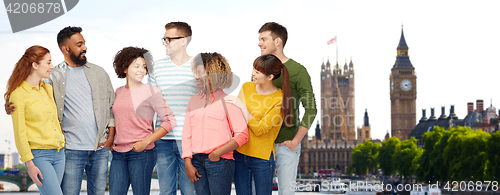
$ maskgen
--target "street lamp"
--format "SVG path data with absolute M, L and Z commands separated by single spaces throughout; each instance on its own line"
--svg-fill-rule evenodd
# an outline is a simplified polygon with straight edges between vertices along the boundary
M 453 195 L 453 187 L 455 187 L 451 185 L 453 185 L 453 175 L 451 175 L 451 182 L 450 186 L 452 190 L 451 191 L 451 195 Z

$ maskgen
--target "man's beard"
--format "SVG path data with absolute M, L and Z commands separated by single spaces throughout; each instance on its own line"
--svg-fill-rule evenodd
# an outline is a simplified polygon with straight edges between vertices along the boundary
M 78 56 L 74 55 L 73 52 L 70 51 L 70 58 L 74 63 L 78 65 L 82 65 L 86 64 L 87 60 L 85 55 L 82 60 L 81 56 L 83 54 L 87 52 L 85 51 L 81 52 Z

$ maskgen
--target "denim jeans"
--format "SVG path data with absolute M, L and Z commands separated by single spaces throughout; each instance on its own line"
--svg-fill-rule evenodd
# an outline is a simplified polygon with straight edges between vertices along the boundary
M 136 195 L 149 195 L 151 186 L 151 177 L 156 161 L 156 155 L 154 149 L 146 150 L 139 152 L 132 150 L 124 153 L 112 151 L 112 159 L 109 176 L 109 195 L 127 195 L 130 184 L 132 186 L 133 194 Z
M 274 155 L 271 153 L 269 160 L 262 159 L 249 156 L 242 154 L 235 150 L 233 154 L 235 161 L 235 170 L 234 179 L 236 194 L 241 195 L 250 195 L 254 194 L 259 195 L 272 195 L 272 184 L 275 167 Z M 255 193 L 252 193 L 252 177 L 255 183 Z
M 297 174 L 297 169 L 299 161 L 301 147 L 300 143 L 295 152 L 288 149 L 287 145 L 280 146 L 276 143 L 276 164 L 278 180 L 278 195 L 286 195 L 295 194 L 295 185 L 292 185 L 295 183 Z
M 87 177 L 87 195 L 104 195 L 107 181 L 108 161 L 110 151 L 109 148 L 104 148 L 96 151 L 90 150 L 75 150 L 65 149 L 66 161 L 63 179 L 61 187 L 64 195 L 79 195 L 80 193 L 84 170 Z
M 164 140 L 160 139 L 155 142 L 155 150 L 157 159 L 156 164 L 158 179 L 160 190 L 160 195 L 177 195 L 177 180 L 179 180 L 179 185 L 182 195 L 191 195 L 195 194 L 195 189 L 193 183 L 187 176 L 184 161 L 181 157 L 182 151 L 182 145 L 180 140 Z
M 208 159 L 208 154 L 194 154 L 192 160 L 192 164 L 197 170 L 201 176 L 197 182 L 194 182 L 194 186 L 196 191 L 196 194 L 201 195 L 231 195 L 231 188 L 232 180 L 234 172 L 234 160 L 221 158 L 219 161 L 213 162 Z
M 59 152 L 55 149 L 35 149 L 31 150 L 34 157 L 33 162 L 35 165 L 41 172 L 43 179 L 39 178 L 42 183 L 42 187 L 37 185 L 41 195 L 62 195 L 61 184 L 60 186 L 63 176 L 65 163 L 65 159 L 64 148 L 59 150 Z

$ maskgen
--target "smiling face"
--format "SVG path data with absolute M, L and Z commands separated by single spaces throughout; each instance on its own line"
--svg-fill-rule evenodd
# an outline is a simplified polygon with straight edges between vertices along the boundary
M 267 82 L 272 82 L 272 75 L 270 75 L 268 76 L 259 71 L 254 68 L 252 72 L 252 80 L 254 84 L 263 84 Z
M 81 34 L 79 33 L 75 33 L 77 34 L 72 35 L 69 40 L 66 41 L 66 45 L 68 49 L 68 54 L 70 58 L 75 64 L 80 65 L 84 65 L 87 61 L 86 54 L 87 48 L 85 44 L 85 40 Z
M 275 53 L 277 50 L 277 39 L 273 39 L 271 35 L 271 31 L 264 31 L 259 34 L 259 41 L 258 46 L 260 47 L 261 51 L 261 55 L 271 54 L 275 54 Z
M 145 59 L 141 57 L 139 57 L 134 60 L 124 72 L 126 75 L 128 84 L 129 83 L 141 83 L 147 72 Z
M 203 91 L 208 89 L 208 84 L 207 75 L 205 71 L 205 69 L 203 65 L 199 65 L 196 67 L 195 78 L 195 79 L 197 87 Z
M 33 68 L 34 72 L 42 78 L 50 78 L 50 74 L 52 70 L 54 67 L 51 62 L 51 57 L 50 53 L 47 53 L 39 63 L 33 63 Z

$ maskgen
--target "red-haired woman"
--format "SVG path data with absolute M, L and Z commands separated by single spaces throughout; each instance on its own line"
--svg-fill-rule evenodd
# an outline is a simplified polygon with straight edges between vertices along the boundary
M 16 102 L 16 110 L 12 113 L 12 117 L 16 146 L 21 158 L 21 161 L 25 163 L 31 178 L 37 186 L 42 195 L 63 195 L 60 187 L 65 165 L 65 154 L 64 152 L 65 140 L 57 115 L 57 109 L 54 101 L 52 85 L 41 82 L 41 78 L 49 78 L 51 72 L 54 67 L 51 62 L 51 56 L 49 50 L 41 46 L 36 45 L 27 49 L 21 59 L 17 62 L 12 74 L 8 81 L 7 88 L 4 98 L 10 95 L 10 102 Z

